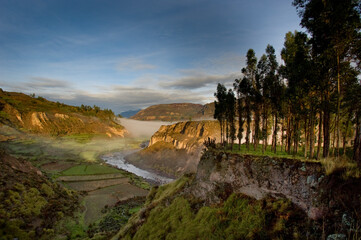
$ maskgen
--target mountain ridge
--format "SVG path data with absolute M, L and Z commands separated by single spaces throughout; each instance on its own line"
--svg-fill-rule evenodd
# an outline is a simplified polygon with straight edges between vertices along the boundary
M 204 105 L 191 103 L 173 103 L 169 104 L 163 104 L 153 105 L 149 107 L 138 112 L 138 113 L 131 117 L 131 119 L 140 120 L 153 121 L 157 120 L 164 121 L 179 121 L 199 119 L 213 119 L 214 109 L 214 103 L 209 103 Z

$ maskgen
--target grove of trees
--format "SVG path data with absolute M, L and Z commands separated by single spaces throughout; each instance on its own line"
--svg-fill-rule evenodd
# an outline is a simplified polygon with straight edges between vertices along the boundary
M 271 150 L 276 152 L 278 142 L 281 146 L 281 151 L 285 151 L 290 154 L 297 153 L 303 149 L 305 157 L 314 158 L 326 158 L 330 156 L 338 157 L 345 154 L 349 139 L 352 139 L 353 157 L 361 166 L 361 84 L 360 80 L 361 62 L 361 2 L 354 0 L 294 0 L 293 4 L 296 8 L 301 18 L 301 26 L 305 28 L 308 32 L 288 32 L 285 37 L 284 46 L 281 52 L 282 64 L 278 64 L 274 48 L 269 45 L 258 61 L 254 49 L 249 49 L 246 56 L 246 66 L 242 69 L 243 77 L 234 81 L 233 88 L 228 90 L 224 85 L 218 84 L 216 93 L 215 112 L 215 117 L 220 122 L 222 143 L 233 143 L 238 138 L 240 148 L 242 138 L 245 138 L 246 150 L 251 147 L 255 150 L 261 147 L 263 153 L 268 147 L 269 137 L 271 137 Z M 235 123 L 238 119 L 238 132 Z

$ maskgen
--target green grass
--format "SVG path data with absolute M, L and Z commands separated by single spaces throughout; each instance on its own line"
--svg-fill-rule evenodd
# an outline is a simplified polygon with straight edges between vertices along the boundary
M 89 165 L 87 164 L 82 164 L 70 168 L 61 172 L 62 175 L 65 176 L 85 175 L 95 175 L 106 174 L 117 173 L 121 173 L 121 171 L 115 168 L 104 165 L 94 164 Z
M 281 146 L 277 146 L 277 150 L 275 154 L 272 150 L 271 152 L 271 146 L 268 146 L 264 153 L 262 151 L 262 147 L 261 143 L 255 151 L 253 145 L 250 145 L 249 149 L 248 151 L 245 144 L 241 144 L 241 150 L 239 150 L 239 146 L 238 144 L 234 144 L 232 152 L 231 150 L 227 150 L 227 152 L 229 152 L 239 154 L 243 154 L 259 156 L 263 156 L 278 157 L 283 158 L 302 159 L 300 160 L 305 159 L 304 156 L 304 152 L 300 150 L 299 150 L 297 154 L 288 154 L 285 150 L 281 151 Z M 230 147 L 230 146 L 231 145 L 227 146 Z
M 151 210 L 145 222 L 133 235 L 129 234 L 121 239 L 226 239 L 293 239 L 295 235 L 301 235 L 300 231 L 291 225 L 301 219 L 300 212 L 294 209 L 289 200 L 276 200 L 271 198 L 257 201 L 240 194 L 232 194 L 224 203 L 217 206 L 205 206 L 198 209 L 192 209 L 192 203 L 186 198 L 181 196 L 176 198 L 168 204 L 159 205 Z M 300 227 L 302 227 L 302 223 L 298 222 Z

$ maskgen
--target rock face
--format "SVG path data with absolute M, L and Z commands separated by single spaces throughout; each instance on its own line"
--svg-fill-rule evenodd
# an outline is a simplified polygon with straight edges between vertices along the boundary
M 188 121 L 186 122 L 181 122 L 171 125 L 161 126 L 159 130 L 151 137 L 149 146 L 151 146 L 158 142 L 165 142 L 173 144 L 175 148 L 180 149 L 185 149 L 188 153 L 195 152 L 199 152 L 205 139 L 209 137 L 212 138 L 220 139 L 220 129 L 218 121 Z
M 152 136 L 148 147 L 127 157 L 127 160 L 131 163 L 142 168 L 155 169 L 161 173 L 165 173 L 171 177 L 179 176 L 186 172 L 196 172 L 197 167 L 203 147 L 203 141 L 209 137 L 219 139 L 220 131 L 218 122 L 214 121 L 189 121 L 187 122 L 181 122 L 171 125 L 165 126 L 161 126 L 159 130 Z
M 91 134 L 102 134 L 111 137 L 124 137 L 127 133 L 123 126 L 117 123 L 111 118 L 111 114 L 106 115 L 105 111 L 99 110 L 97 113 L 93 112 L 85 111 L 77 107 L 69 106 L 64 104 L 51 102 L 43 98 L 36 98 L 20 93 L 5 92 L 1 90 L 0 95 L 0 123 L 14 128 L 36 133 L 55 135 L 55 136 L 69 134 L 80 134 L 84 133 Z
M 288 198 L 296 205 L 306 212 L 311 219 L 319 219 L 325 216 L 328 205 L 321 201 L 321 185 L 325 180 L 325 176 L 321 164 L 312 162 L 302 162 L 298 160 L 264 157 L 260 157 L 222 153 L 218 153 L 211 151 L 207 151 L 202 157 L 199 163 L 195 182 L 190 191 L 193 195 L 210 203 L 216 203 L 221 201 L 221 196 L 225 194 L 228 195 L 234 192 L 238 193 L 242 193 L 254 198 L 260 199 L 268 195 L 279 198 Z

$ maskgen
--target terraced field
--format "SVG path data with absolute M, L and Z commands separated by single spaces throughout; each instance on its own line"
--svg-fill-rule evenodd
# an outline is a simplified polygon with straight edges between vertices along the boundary
M 60 172 L 60 175 L 57 179 L 58 182 L 71 189 L 82 192 L 86 192 L 86 196 L 84 198 L 85 213 L 84 214 L 84 223 L 88 225 L 101 218 L 103 214 L 102 209 L 107 206 L 108 207 L 114 206 L 119 201 L 139 196 L 147 196 L 148 191 L 132 184 L 129 181 L 129 174 L 123 171 L 106 165 L 98 164 L 80 164 L 71 167 Z

